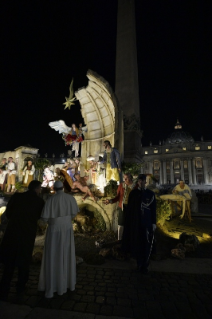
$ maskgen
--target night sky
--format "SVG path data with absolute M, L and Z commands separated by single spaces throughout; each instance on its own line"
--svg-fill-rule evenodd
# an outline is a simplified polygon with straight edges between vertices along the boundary
M 2 23 L 1 31 L 1 138 L 0 153 L 28 144 L 39 149 L 41 155 L 67 153 L 68 148 L 64 144 L 59 134 L 48 126 L 48 122 L 63 119 L 69 127 L 74 122 L 78 125 L 82 120 L 79 101 L 70 111 L 64 109 L 65 96 L 69 96 L 69 86 L 73 76 L 75 90 L 88 85 L 86 73 L 89 68 L 104 77 L 115 91 L 116 20 L 117 12 L 117 0 L 56 0 L 43 0 L 41 1 L 3 1 L 0 7 L 0 15 Z M 212 31 L 211 12 L 212 6 L 209 1 L 149 1 L 135 0 L 136 8 L 136 17 L 138 65 L 140 95 L 141 127 L 143 131 L 142 143 L 147 146 L 151 140 L 153 144 L 158 144 L 160 140 L 166 139 L 173 131 L 178 117 L 184 130 L 189 132 L 198 141 L 202 134 L 205 140 L 212 140 L 212 62 Z

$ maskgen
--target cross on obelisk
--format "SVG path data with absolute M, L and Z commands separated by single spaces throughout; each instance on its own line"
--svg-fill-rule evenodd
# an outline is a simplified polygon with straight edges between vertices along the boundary
M 142 133 L 140 127 L 140 115 L 139 92 L 137 58 L 136 36 L 135 19 L 135 11 L 134 0 L 118 0 L 117 32 L 116 53 L 116 75 L 115 92 L 124 114 L 124 161 L 139 161 L 141 158 L 141 141 Z

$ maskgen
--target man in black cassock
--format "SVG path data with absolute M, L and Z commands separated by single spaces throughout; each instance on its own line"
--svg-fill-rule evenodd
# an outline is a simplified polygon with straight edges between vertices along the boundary
M 126 253 L 130 253 L 132 257 L 136 259 L 137 261 L 138 270 L 143 273 L 147 273 L 148 271 L 149 258 L 151 253 L 154 236 L 154 232 L 156 228 L 156 201 L 154 192 L 146 188 L 145 189 L 146 179 L 146 175 L 140 174 L 138 177 L 138 188 L 131 191 L 128 201 L 128 206 L 124 229 L 123 238 L 122 248 Z
M 15 193 L 8 202 L 5 213 L 8 220 L 8 224 L 0 247 L 0 262 L 4 263 L 5 267 L 0 285 L 0 300 L 7 300 L 8 295 L 13 274 L 15 267 L 18 267 L 18 273 L 17 292 L 18 296 L 22 295 L 24 291 L 27 280 L 28 282 L 29 271 L 29 267 L 31 260 L 37 228 L 37 222 L 41 215 L 42 210 L 44 206 L 44 201 L 38 196 L 41 191 L 41 183 L 35 180 L 30 182 L 27 192 L 21 193 Z

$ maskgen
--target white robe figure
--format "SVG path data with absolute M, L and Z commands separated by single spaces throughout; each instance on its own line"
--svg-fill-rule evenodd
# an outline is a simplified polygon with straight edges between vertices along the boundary
M 7 171 L 5 170 L 1 170 L 0 177 L 0 184 L 3 184 L 5 180 L 5 175 L 6 177 Z
M 41 185 L 41 187 L 48 187 L 46 186 L 52 187 L 54 183 L 54 174 L 50 169 L 49 167 L 48 167 L 44 169 L 43 176 L 43 181 Z
M 45 291 L 45 298 L 52 298 L 55 291 L 60 295 L 66 293 L 68 288 L 72 291 L 75 289 L 76 279 L 76 268 L 75 251 L 74 236 L 72 224 L 72 219 L 75 217 L 79 210 L 75 198 L 72 196 L 63 192 L 63 190 L 57 190 L 55 195 L 49 198 L 46 203 L 42 213 L 41 218 L 48 221 L 48 228 L 47 228 L 43 255 L 39 280 L 38 290 Z
M 31 182 L 33 180 L 33 176 L 35 172 L 35 166 L 33 165 L 32 164 L 29 170 L 27 165 L 26 165 L 23 171 L 23 184 L 27 185 L 28 187 L 30 181 Z M 29 177 L 29 181 L 28 179 Z

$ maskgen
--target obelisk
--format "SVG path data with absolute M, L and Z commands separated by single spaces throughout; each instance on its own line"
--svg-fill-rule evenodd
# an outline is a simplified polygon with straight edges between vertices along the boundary
M 135 11 L 134 0 L 118 0 L 117 30 L 116 51 L 116 72 L 115 93 L 117 97 L 124 114 L 124 161 L 135 161 L 137 162 L 141 160 L 141 140 L 142 134 L 140 126 L 140 115 L 139 92 L 138 76 L 137 57 L 136 35 L 135 16 Z

